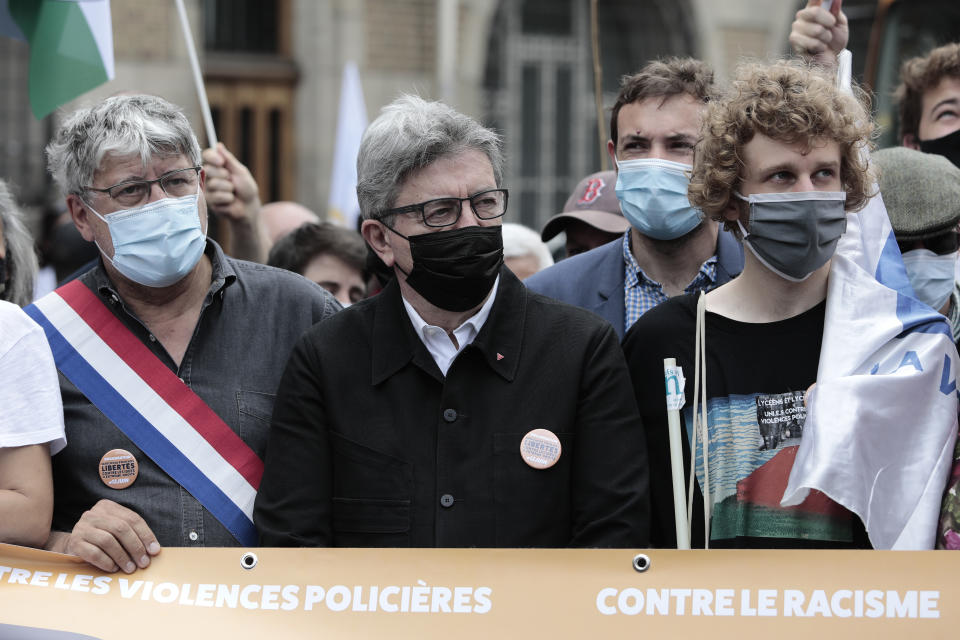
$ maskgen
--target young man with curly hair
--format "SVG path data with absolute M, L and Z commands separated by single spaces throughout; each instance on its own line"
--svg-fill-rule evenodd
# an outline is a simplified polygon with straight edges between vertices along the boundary
M 925 55 L 907 60 L 901 67 L 901 83 L 896 92 L 899 109 L 900 133 L 903 145 L 923 152 L 943 155 L 960 167 L 960 43 L 952 43 L 933 49 Z
M 836 90 L 832 79 L 796 62 L 741 65 L 727 94 L 708 105 L 688 193 L 690 202 L 738 236 L 745 244 L 745 268 L 739 277 L 704 295 L 705 359 L 709 450 L 705 466 L 702 442 L 696 446 L 696 492 L 693 502 L 693 547 L 704 546 L 704 526 L 709 526 L 711 547 L 869 547 L 863 525 L 853 514 L 815 490 L 796 508 L 779 507 L 803 430 L 805 414 L 804 392 L 816 381 L 825 314 L 830 259 L 846 226 L 846 212 L 859 210 L 867 202 L 871 181 L 861 152 L 873 128 L 863 103 Z M 642 316 L 625 337 L 624 346 L 647 433 L 653 513 L 651 539 L 654 546 L 676 546 L 667 424 L 664 400 L 663 358 L 675 356 L 686 375 L 685 433 L 691 434 L 699 294 L 674 297 Z M 703 522 L 704 492 L 710 507 L 710 525 Z M 690 464 L 689 440 L 683 439 L 686 466 Z

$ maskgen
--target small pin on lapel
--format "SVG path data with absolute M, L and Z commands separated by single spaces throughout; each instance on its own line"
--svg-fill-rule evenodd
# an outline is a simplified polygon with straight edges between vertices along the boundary
M 503 359 L 504 357 L 502 354 L 498 353 L 496 355 L 497 362 Z

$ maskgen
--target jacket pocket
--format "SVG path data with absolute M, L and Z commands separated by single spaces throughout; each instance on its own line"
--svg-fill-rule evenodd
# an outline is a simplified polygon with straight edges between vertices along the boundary
M 265 457 L 266 448 L 274 403 L 275 395 L 261 392 L 238 390 L 236 394 L 239 421 L 239 434 L 241 438 L 254 452 L 262 461 Z
M 520 445 L 525 433 L 494 433 L 494 465 L 495 537 L 497 546 L 530 547 L 558 547 L 567 545 L 570 537 L 571 475 L 574 433 L 557 433 L 561 443 L 561 456 L 554 465 L 546 469 L 533 469 L 522 459 L 520 452 Z
M 336 546 L 376 547 L 409 546 L 412 514 L 412 495 L 413 479 L 412 466 L 403 460 L 354 441 L 334 432 L 329 432 L 333 464 L 332 523 Z

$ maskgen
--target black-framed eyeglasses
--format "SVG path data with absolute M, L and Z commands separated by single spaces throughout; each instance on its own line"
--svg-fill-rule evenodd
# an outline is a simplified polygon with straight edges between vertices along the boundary
M 168 172 L 153 180 L 134 180 L 122 182 L 104 189 L 92 187 L 81 187 L 85 191 L 93 191 L 107 194 L 119 205 L 123 207 L 135 207 L 147 200 L 154 183 L 159 183 L 165 194 L 170 197 L 182 197 L 198 193 L 200 166 L 195 166 Z
M 938 255 L 946 255 L 952 253 L 956 253 L 960 247 L 960 234 L 953 230 L 930 237 L 916 240 L 911 240 L 897 241 L 902 254 L 914 249 L 921 247 L 930 251 Z
M 425 225 L 431 227 L 444 227 L 452 225 L 458 221 L 462 211 L 462 203 L 467 200 L 477 218 L 486 220 L 500 218 L 506 213 L 508 198 L 508 189 L 493 189 L 482 191 L 465 198 L 448 197 L 429 200 L 424 202 L 387 210 L 380 212 L 374 216 L 377 221 L 389 216 L 398 214 L 419 212 Z

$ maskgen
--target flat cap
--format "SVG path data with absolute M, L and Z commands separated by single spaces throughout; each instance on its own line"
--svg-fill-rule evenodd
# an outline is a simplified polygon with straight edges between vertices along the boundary
M 893 230 L 898 240 L 920 239 L 934 236 L 956 227 L 960 219 L 960 169 L 944 157 L 936 154 L 925 153 L 904 147 L 893 147 L 874 152 L 870 160 L 878 169 L 880 189 Z
M 601 231 L 617 234 L 625 232 L 629 227 L 629 222 L 623 217 L 615 191 L 616 179 L 616 171 L 610 170 L 590 174 L 582 179 L 568 198 L 562 213 L 555 215 L 548 220 L 542 229 L 541 238 L 545 242 L 564 231 L 569 221 L 579 220 Z

